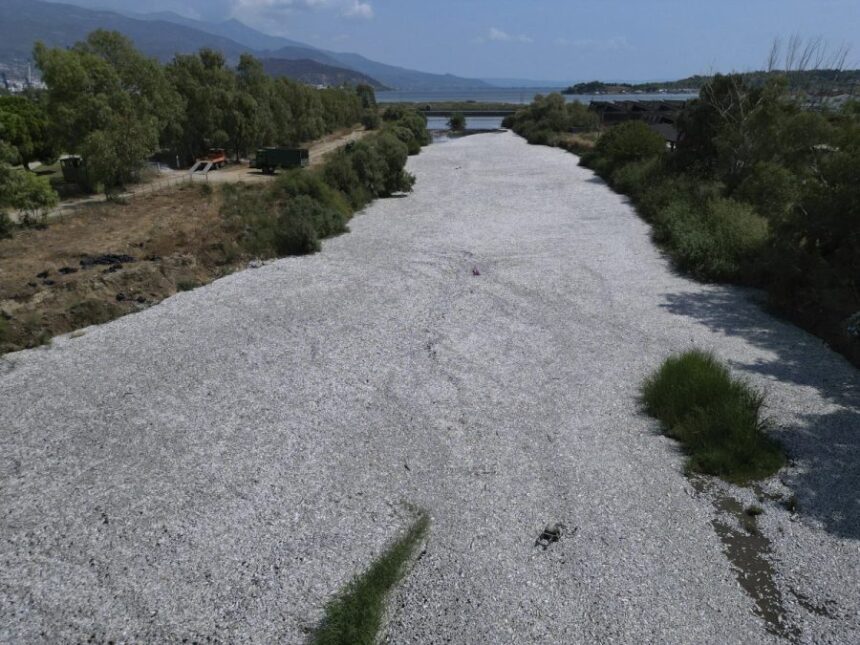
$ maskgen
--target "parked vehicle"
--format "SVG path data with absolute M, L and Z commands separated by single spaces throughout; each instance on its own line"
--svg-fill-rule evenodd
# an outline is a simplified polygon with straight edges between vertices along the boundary
M 309 165 L 310 161 L 309 149 L 291 148 L 267 147 L 257 150 L 255 159 L 252 163 L 252 167 L 262 170 L 266 174 L 273 174 L 277 168 L 282 168 L 286 169 L 304 167 Z
M 64 182 L 77 184 L 83 188 L 88 188 L 90 184 L 90 179 L 85 160 L 81 157 L 77 155 L 71 155 L 60 158 L 60 161 Z
M 199 160 L 202 161 L 211 162 L 213 168 L 217 169 L 223 167 L 227 162 L 226 151 L 222 148 L 211 148 L 206 157 Z

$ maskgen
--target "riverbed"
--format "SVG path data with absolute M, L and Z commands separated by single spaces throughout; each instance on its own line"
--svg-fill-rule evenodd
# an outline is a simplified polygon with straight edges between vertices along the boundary
M 375 202 L 350 222 L 351 233 L 326 241 L 319 255 L 278 260 L 177 295 L 143 312 L 54 341 L 49 347 L 8 355 L 0 368 L 0 496 L 0 642 L 135 641 L 303 642 L 330 599 L 409 525 L 417 507 L 428 512 L 432 523 L 424 550 L 391 603 L 388 643 L 543 643 L 610 642 L 781 643 L 786 633 L 812 643 L 860 641 L 860 516 L 857 497 L 860 413 L 856 370 L 818 340 L 762 311 L 756 292 L 692 282 L 673 271 L 628 203 L 561 149 L 530 146 L 511 133 L 473 135 L 426 149 L 408 164 L 418 181 L 412 195 Z M 638 408 L 638 386 L 668 354 L 693 347 L 710 349 L 766 393 L 770 431 L 787 445 L 792 465 L 757 490 L 693 485 L 683 473 L 684 456 Z M 768 551 L 767 583 L 779 611 L 764 612 L 754 595 L 738 583 L 741 570 L 724 542 L 738 526 L 723 500 L 764 508 L 756 526 Z M 564 524 L 561 538 L 545 548 L 535 543 L 546 524 Z

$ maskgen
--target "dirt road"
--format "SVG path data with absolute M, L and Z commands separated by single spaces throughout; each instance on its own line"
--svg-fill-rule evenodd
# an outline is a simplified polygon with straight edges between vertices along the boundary
M 208 182 L 213 183 L 257 183 L 271 181 L 275 176 L 265 174 L 258 170 L 250 168 L 248 159 L 238 163 L 231 163 L 221 169 L 213 170 L 208 173 L 196 173 L 192 175 L 186 171 L 164 170 L 160 176 L 148 182 L 132 186 L 121 196 L 128 198 L 160 192 L 169 187 L 182 185 L 189 182 L 202 183 Z M 307 145 L 310 151 L 311 167 L 322 164 L 325 156 L 350 142 L 359 140 L 371 132 L 363 129 L 356 129 L 339 131 Z M 105 196 L 100 194 L 79 198 L 65 200 L 46 215 L 50 220 L 76 211 L 85 206 L 105 201 Z M 13 220 L 17 220 L 21 214 L 12 213 Z
M 327 241 L 321 255 L 281 260 L 231 276 L 43 349 L 8 355 L 0 379 L 0 642 L 302 642 L 333 594 L 374 559 L 409 521 L 408 504 L 425 508 L 433 520 L 426 551 L 393 599 L 388 643 L 702 643 L 857 642 L 860 638 L 860 514 L 858 487 L 860 408 L 857 371 L 810 336 L 763 313 L 748 291 L 697 284 L 672 272 L 629 205 L 562 150 L 529 146 L 511 134 L 492 134 L 432 146 L 409 163 L 419 182 L 409 197 L 378 202 L 351 222 L 352 233 Z M 766 393 L 773 431 L 787 445 L 793 465 L 757 490 L 694 484 L 683 475 L 683 456 L 638 409 L 637 386 L 668 353 L 695 346 L 713 350 Z M 743 529 L 727 501 L 764 508 L 754 533 Z M 561 540 L 544 549 L 534 544 L 544 525 L 557 521 L 567 526 Z

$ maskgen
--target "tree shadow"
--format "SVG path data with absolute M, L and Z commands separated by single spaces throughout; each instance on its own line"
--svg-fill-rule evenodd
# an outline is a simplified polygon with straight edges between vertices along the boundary
M 663 308 L 676 315 L 695 319 L 714 331 L 744 338 L 751 344 L 774 354 L 774 359 L 758 359 L 738 365 L 746 370 L 816 390 L 825 401 L 835 405 L 821 413 L 798 414 L 798 421 L 777 433 L 800 468 L 790 468 L 783 480 L 796 494 L 799 513 L 821 523 L 830 532 L 841 537 L 860 539 L 860 373 L 845 359 L 826 347 L 822 341 L 798 328 L 769 314 L 763 308 L 757 291 L 727 287 L 712 287 L 705 291 L 666 294 Z

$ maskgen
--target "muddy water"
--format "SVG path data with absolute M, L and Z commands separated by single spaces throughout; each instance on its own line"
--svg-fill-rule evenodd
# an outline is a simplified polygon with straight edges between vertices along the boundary
M 746 512 L 742 504 L 731 496 L 726 495 L 700 478 L 691 478 L 691 482 L 700 493 L 707 493 L 719 515 L 712 520 L 712 524 L 725 548 L 725 553 L 732 566 L 739 584 L 755 603 L 757 613 L 765 622 L 769 632 L 792 641 L 797 641 L 801 631 L 788 623 L 782 595 L 775 582 L 775 570 L 771 563 L 772 551 L 770 541 L 758 529 L 755 515 Z M 722 519 L 727 515 L 734 517 L 737 523 Z

